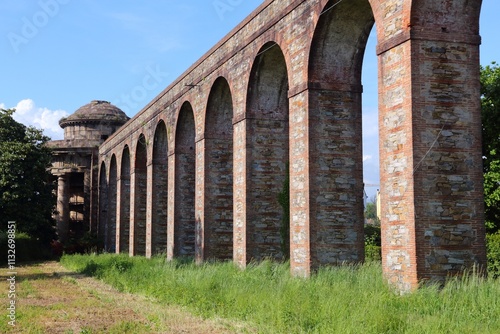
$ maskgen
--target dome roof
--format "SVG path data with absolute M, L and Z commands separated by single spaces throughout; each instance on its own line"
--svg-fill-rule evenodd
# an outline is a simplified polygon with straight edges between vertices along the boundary
M 129 117 L 119 108 L 106 101 L 95 100 L 81 107 L 71 115 L 60 120 L 59 123 L 62 128 L 71 125 L 82 123 L 99 123 L 104 122 L 109 124 L 113 123 L 114 124 L 121 125 L 128 121 Z

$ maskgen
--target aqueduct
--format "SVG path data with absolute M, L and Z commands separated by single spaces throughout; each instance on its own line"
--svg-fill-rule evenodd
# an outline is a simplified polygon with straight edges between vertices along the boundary
M 379 110 L 382 213 L 382 252 L 384 273 L 391 283 L 404 291 L 414 289 L 421 280 L 440 280 L 486 262 L 482 179 L 479 65 L 479 19 L 481 0 L 267 0 L 174 82 L 99 147 L 99 209 L 96 223 L 109 250 L 147 256 L 164 251 L 169 259 L 179 256 L 194 256 L 198 262 L 211 258 L 231 259 L 243 267 L 252 259 L 282 258 L 280 227 L 283 213 L 277 198 L 289 169 L 290 225 L 290 264 L 292 275 L 307 277 L 314 269 L 326 265 L 364 261 L 363 210 L 361 71 L 366 42 L 375 21 L 379 70 Z

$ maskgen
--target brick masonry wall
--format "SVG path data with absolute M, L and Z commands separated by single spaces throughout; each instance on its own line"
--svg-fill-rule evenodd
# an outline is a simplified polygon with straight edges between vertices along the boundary
M 146 255 L 146 216 L 147 190 L 147 172 L 146 139 L 141 136 L 137 143 L 134 167 L 131 173 L 131 179 L 130 183 L 131 191 L 130 218 L 130 255 Z
M 130 203 L 131 195 L 130 172 L 130 156 L 128 147 L 126 147 L 121 154 L 121 160 L 120 177 L 118 181 L 118 185 L 119 191 L 117 195 L 117 222 L 119 222 L 117 240 L 118 244 L 117 251 L 121 253 L 129 253 L 130 247 Z
M 480 159 L 479 86 L 477 21 L 481 1 L 379 0 L 331 1 L 323 0 L 268 0 L 103 144 L 100 148 L 100 159 L 108 162 L 113 153 L 120 158 L 125 147 L 135 147 L 141 135 L 151 143 L 159 121 L 165 122 L 169 159 L 164 158 L 168 185 L 167 219 L 167 258 L 182 254 L 195 255 L 200 260 L 210 257 L 228 256 L 232 250 L 222 250 L 233 237 L 233 260 L 244 267 L 249 259 L 277 255 L 279 237 L 276 233 L 281 214 L 275 198 L 281 187 L 285 163 L 290 161 L 291 271 L 296 276 L 308 276 L 312 268 L 325 264 L 363 261 L 362 229 L 361 70 L 365 44 L 375 17 L 377 24 L 379 71 L 381 191 L 383 216 L 383 263 L 385 276 L 403 291 L 413 289 L 420 280 L 437 279 L 461 271 L 472 263 L 484 264 L 484 237 Z M 232 140 L 213 136 L 221 128 L 229 125 L 226 114 L 223 123 L 209 123 L 206 112 L 211 93 L 217 90 L 222 76 L 230 90 L 232 126 Z M 121 207 L 127 205 L 126 179 L 119 179 L 117 198 L 121 225 L 126 222 Z M 153 163 L 153 145 L 147 145 L 147 167 Z M 192 108 L 192 121 L 183 120 L 186 103 Z M 157 171 L 153 168 L 147 182 L 155 182 Z M 190 152 L 186 148 L 179 136 L 189 138 Z M 221 177 L 232 168 L 232 180 Z M 153 210 L 156 205 L 152 199 L 147 201 Z M 278 50 L 282 60 L 278 61 L 274 50 Z M 233 217 L 233 233 L 228 232 Z M 278 117 L 271 116 L 278 109 Z
M 109 171 L 108 192 L 108 210 L 107 212 L 109 228 L 108 235 L 108 243 L 110 248 L 109 251 L 113 253 L 116 252 L 117 220 L 117 195 L 118 191 L 117 182 L 117 168 L 116 157 L 112 156 L 110 163 Z
M 414 289 L 420 282 L 429 280 L 443 282 L 449 275 L 461 275 L 468 267 L 485 265 L 483 201 L 482 192 L 479 87 L 478 22 L 480 1 L 464 2 L 442 2 L 422 1 L 411 10 L 406 2 L 391 1 L 392 6 L 379 6 L 387 22 L 377 27 L 384 26 L 384 39 L 379 38 L 380 126 L 380 145 L 381 155 L 383 266 L 387 278 L 402 291 Z
M 99 176 L 99 195 L 98 217 L 99 221 L 98 226 L 99 235 L 103 237 L 103 246 L 104 250 L 108 251 L 109 247 L 109 233 L 113 233 L 112 232 L 111 226 L 108 226 L 108 215 L 107 213 L 109 205 L 108 193 L 109 195 L 108 181 L 106 175 L 106 167 L 104 162 L 103 162 L 100 169 Z
M 168 197 L 168 152 L 167 133 L 165 124 L 162 122 L 157 126 L 154 138 L 153 158 L 150 171 L 152 175 L 148 174 L 152 179 L 150 212 L 147 231 L 148 230 L 150 234 L 151 254 L 147 254 L 148 256 L 165 253 L 167 248 Z
M 195 130 L 193 114 L 191 107 L 187 103 L 183 105 L 178 122 L 176 132 L 175 174 L 175 200 L 176 204 L 175 208 L 174 235 L 174 255 L 181 256 L 195 256 L 195 164 L 196 160 L 195 153 Z

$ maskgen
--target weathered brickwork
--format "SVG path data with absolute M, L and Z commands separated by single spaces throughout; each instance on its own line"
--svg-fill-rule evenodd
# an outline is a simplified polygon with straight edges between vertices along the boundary
M 130 177 L 130 186 L 133 191 L 133 196 L 131 196 L 130 209 L 130 246 L 129 251 L 130 255 L 146 255 L 146 214 L 147 192 L 147 170 L 146 141 L 145 137 L 141 135 L 137 143 L 135 150 L 134 165 Z
M 226 79 L 218 78 L 215 83 L 208 99 L 205 135 L 197 144 L 197 151 L 200 155 L 197 161 L 197 200 L 201 197 L 200 203 L 196 209 L 198 213 L 197 219 L 199 223 L 196 228 L 201 229 L 197 243 L 197 249 L 204 251 L 196 258 L 200 261 L 206 259 L 232 259 L 233 253 L 233 147 L 232 143 L 233 133 L 232 118 L 233 112 L 231 91 Z
M 100 148 L 100 161 L 105 163 L 107 175 L 113 154 L 120 167 L 116 190 L 117 252 L 130 249 L 123 239 L 130 223 L 134 234 L 144 233 L 140 243 L 131 236 L 130 254 L 138 254 L 138 248 L 147 256 L 166 250 L 168 260 L 178 256 L 194 256 L 198 262 L 211 258 L 231 259 L 243 267 L 251 260 L 267 257 L 282 259 L 280 230 L 282 210 L 277 201 L 288 163 L 290 168 L 290 258 L 292 275 L 305 277 L 322 265 L 363 262 L 362 94 L 361 71 L 366 42 L 373 25 L 377 21 L 379 72 L 379 109 L 383 247 L 383 262 L 385 277 L 402 291 L 412 290 L 423 280 L 442 280 L 448 275 L 460 274 L 471 265 L 485 265 L 482 194 L 479 90 L 478 20 L 481 1 L 381 0 L 268 0 L 105 142 Z M 140 169 L 137 165 L 137 148 L 142 139 L 144 143 Z M 112 186 L 109 180 L 105 201 L 111 201 Z
M 110 162 L 109 172 L 108 189 L 108 202 L 107 215 L 108 221 L 109 231 L 107 231 L 107 244 L 109 248 L 109 252 L 116 252 L 117 228 L 117 196 L 118 192 L 117 181 L 117 167 L 116 156 L 113 155 Z
M 120 179 L 118 181 L 118 187 L 120 190 L 117 195 L 117 222 L 119 222 L 117 237 L 117 251 L 123 253 L 129 253 L 130 247 L 129 240 L 130 242 L 130 216 L 131 200 L 130 165 L 130 157 L 129 148 L 126 146 L 123 151 L 121 157 Z
M 174 256 L 195 256 L 195 163 L 196 159 L 195 154 L 195 128 L 192 107 L 186 102 L 181 109 L 176 131 L 175 171 L 175 215 L 174 238 Z
M 148 213 L 147 230 L 148 238 L 146 255 L 149 256 L 166 253 L 167 247 L 168 197 L 168 153 L 167 132 L 166 127 L 164 122 L 160 122 L 157 127 L 155 132 L 153 146 L 153 157 L 151 166 L 148 170 L 148 185 L 152 186 L 148 194 L 151 194 L 151 200 L 147 203 L 149 208 Z M 150 177 L 153 180 L 149 182 Z
M 106 251 L 110 249 L 109 243 L 111 239 L 109 234 L 113 233 L 114 229 L 108 224 L 108 215 L 107 213 L 109 205 L 109 201 L 108 194 L 109 194 L 108 181 L 106 177 L 106 167 L 103 161 L 100 168 L 99 177 L 99 198 L 98 215 L 99 219 L 98 226 L 99 235 L 102 235 L 103 246 Z

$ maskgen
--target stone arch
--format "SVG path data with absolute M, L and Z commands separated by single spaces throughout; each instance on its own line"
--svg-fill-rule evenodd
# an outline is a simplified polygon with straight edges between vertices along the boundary
M 153 255 L 166 252 L 167 244 L 167 229 L 168 211 L 167 207 L 168 201 L 168 150 L 167 129 L 164 121 L 160 120 L 157 125 L 154 136 L 153 147 L 152 174 L 153 185 L 151 189 L 152 195 L 151 220 L 151 251 Z
M 117 182 L 118 178 L 117 171 L 117 163 L 115 154 L 113 154 L 110 161 L 109 173 L 108 190 L 108 211 L 109 237 L 110 240 L 109 249 L 110 252 L 115 252 L 117 245 L 117 200 Z
M 137 140 L 134 163 L 134 167 L 131 173 L 131 188 L 133 189 L 133 193 L 131 207 L 131 244 L 132 248 L 130 252 L 131 255 L 146 255 L 146 213 L 147 191 L 147 144 L 145 136 L 142 133 Z
M 203 187 L 198 190 L 202 199 L 197 207 L 197 243 L 197 250 L 204 252 L 196 258 L 200 260 L 206 258 L 231 259 L 233 251 L 233 128 L 232 124 L 233 110 L 232 96 L 229 84 L 225 78 L 219 76 L 213 84 L 208 98 L 205 119 L 205 131 L 203 139 L 197 142 L 197 152 L 204 152 L 204 159 L 200 163 L 204 166 Z
M 278 194 L 282 189 L 286 177 L 289 158 L 288 115 L 289 111 L 288 98 L 288 76 L 285 58 L 279 45 L 273 42 L 269 42 L 262 46 L 254 61 L 250 75 L 247 96 L 246 108 L 247 128 L 247 166 L 248 170 L 246 179 L 247 189 L 246 252 L 246 261 L 272 258 L 280 260 L 288 257 L 288 250 L 282 250 L 282 245 L 287 245 L 289 238 L 288 233 L 281 234 L 284 213 L 278 202 Z
M 177 121 L 175 135 L 175 187 L 174 241 L 174 256 L 186 256 L 190 257 L 195 255 L 195 165 L 196 161 L 195 146 L 195 121 L 192 107 L 189 102 L 185 102 L 180 109 Z
M 374 21 L 373 14 L 368 0 L 357 0 L 340 2 L 332 0 L 325 5 L 315 29 L 310 51 L 308 80 L 309 92 L 309 121 L 310 151 L 309 163 L 310 183 L 310 261 L 313 268 L 328 264 L 338 264 L 346 262 L 359 262 L 364 260 L 363 176 L 361 102 L 362 89 L 361 80 L 361 72 L 365 46 Z
M 108 186 L 106 166 L 105 162 L 103 161 L 100 168 L 99 175 L 99 208 L 98 215 L 99 219 L 98 234 L 98 239 L 102 242 L 102 246 L 104 251 L 109 251 L 110 247 L 109 242 L 109 233 L 110 235 L 108 220 L 108 211 L 109 207 L 108 203 Z
M 121 253 L 129 253 L 130 249 L 130 218 L 131 196 L 131 186 L 130 182 L 131 170 L 130 153 L 129 146 L 125 144 L 122 154 L 120 172 L 119 187 L 118 187 L 120 196 L 119 203 L 120 207 L 119 212 L 119 227 L 118 231 L 119 235 L 118 241 L 119 243 L 119 247 L 118 251 Z

